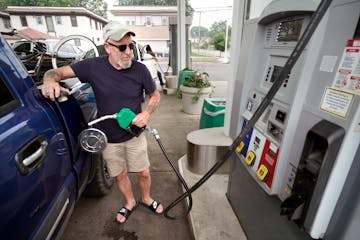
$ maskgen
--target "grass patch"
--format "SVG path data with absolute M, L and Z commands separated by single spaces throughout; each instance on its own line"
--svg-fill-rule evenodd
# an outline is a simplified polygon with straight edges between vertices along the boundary
M 191 52 L 191 57 L 209 57 L 210 55 L 205 54 L 201 54 L 200 52 L 200 54 L 195 52 Z

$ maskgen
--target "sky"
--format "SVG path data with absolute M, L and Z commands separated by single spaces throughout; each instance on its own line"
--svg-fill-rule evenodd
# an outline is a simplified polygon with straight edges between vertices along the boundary
M 233 0 L 191 0 L 189 1 L 194 11 L 193 17 L 192 26 L 202 26 L 210 29 L 211 25 L 215 22 L 226 20 L 231 24 L 232 18 L 232 10 Z

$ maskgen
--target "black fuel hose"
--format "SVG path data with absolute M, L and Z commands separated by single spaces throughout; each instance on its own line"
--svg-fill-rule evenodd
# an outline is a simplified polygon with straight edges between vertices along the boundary
M 187 197 L 189 198 L 189 208 L 186 214 L 191 211 L 192 204 L 191 193 L 195 191 L 213 175 L 226 161 L 234 153 L 236 148 L 244 139 L 268 106 L 275 95 L 282 85 L 285 79 L 300 56 L 325 13 L 333 0 L 322 0 L 317 9 L 312 15 L 309 23 L 283 68 L 270 89 L 251 118 L 246 124 L 242 131 L 236 138 L 231 146 L 227 150 L 216 164 L 196 183 L 189 190 L 186 186 L 186 191 L 171 203 L 165 210 L 165 217 L 176 220 L 187 215 L 184 214 L 179 217 L 171 217 L 167 215 L 168 211 Z M 162 151 L 167 159 L 170 160 L 166 152 L 161 143 L 160 139 L 157 139 Z M 181 176 L 181 174 L 173 167 L 176 173 L 183 183 L 185 188 L 186 183 Z
M 164 216 L 169 219 L 174 220 L 182 219 L 188 215 L 192 208 L 192 198 L 191 193 L 188 186 L 186 182 L 179 171 L 176 167 L 174 162 L 172 161 L 162 143 L 160 139 L 160 137 L 157 130 L 155 129 L 151 129 L 150 127 L 146 127 L 149 131 L 154 137 L 167 160 L 176 174 L 178 178 L 181 182 L 184 188 L 185 188 L 185 192 L 187 193 L 186 197 L 188 197 L 188 205 L 187 210 L 183 213 L 178 215 L 172 216 L 170 216 L 168 212 L 180 202 L 181 201 L 173 202 L 168 206 L 165 208 L 164 212 Z

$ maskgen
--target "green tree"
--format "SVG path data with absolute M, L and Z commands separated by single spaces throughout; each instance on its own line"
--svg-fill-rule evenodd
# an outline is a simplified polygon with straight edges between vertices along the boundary
M 226 21 L 224 20 L 225 21 L 214 22 L 210 28 L 209 35 L 209 37 L 213 38 L 216 35 L 220 33 L 226 33 Z M 232 27 L 228 26 L 228 36 L 231 36 L 231 28 Z
M 107 6 L 107 4 L 105 0 L 1 0 L 0 3 L 0 9 L 4 10 L 5 9 L 9 6 L 42 6 L 63 7 L 83 7 L 105 18 L 106 18 Z
M 68 7 L 75 6 L 75 0 L 4 0 L 0 1 L 0 9 L 4 10 L 5 8 L 6 10 L 7 6 L 56 6 L 54 7 L 60 6 L 64 6 Z
M 185 15 L 188 16 L 193 16 L 194 10 L 189 3 L 189 0 L 186 0 L 185 5 Z
M 215 46 L 214 47 L 216 50 L 223 51 L 225 50 L 225 46 L 226 30 L 226 21 L 220 21 L 218 22 L 214 22 L 210 28 L 209 35 L 211 44 Z M 230 46 L 231 32 L 231 28 L 232 27 L 228 26 L 228 47 Z
M 106 15 L 107 9 L 107 4 L 105 0 L 75 0 L 77 6 L 86 8 L 96 14 L 105 18 L 107 18 L 107 13 Z
M 200 33 L 200 37 L 203 37 L 208 36 L 209 31 L 206 27 L 200 26 L 193 26 L 190 31 L 193 38 L 194 37 L 199 37 L 199 31 Z
M 214 36 L 213 35 L 212 42 L 213 44 L 215 49 L 221 51 L 225 51 L 225 44 L 226 38 L 225 33 L 219 33 Z M 230 38 L 228 38 L 227 46 L 229 49 L 230 45 Z
M 215 49 L 220 51 L 224 51 L 225 49 L 225 34 L 223 33 L 219 33 L 215 35 L 214 35 L 212 39 L 212 43 L 213 43 Z

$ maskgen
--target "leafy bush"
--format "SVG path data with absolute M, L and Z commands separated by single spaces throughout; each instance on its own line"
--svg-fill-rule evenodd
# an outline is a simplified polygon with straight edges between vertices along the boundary
M 209 75 L 207 72 L 200 72 L 194 71 L 196 72 L 192 75 L 188 77 L 183 81 L 182 85 L 188 87 L 198 88 L 198 90 L 197 92 L 192 99 L 192 102 L 195 103 L 198 101 L 201 95 L 201 91 L 204 87 L 205 88 L 211 87 L 211 84 L 208 79 Z
M 211 85 L 211 84 L 208 80 L 208 78 L 209 76 L 207 72 L 199 72 L 195 71 L 195 74 L 185 79 L 182 84 L 185 86 L 189 87 L 202 88 L 210 87 Z

